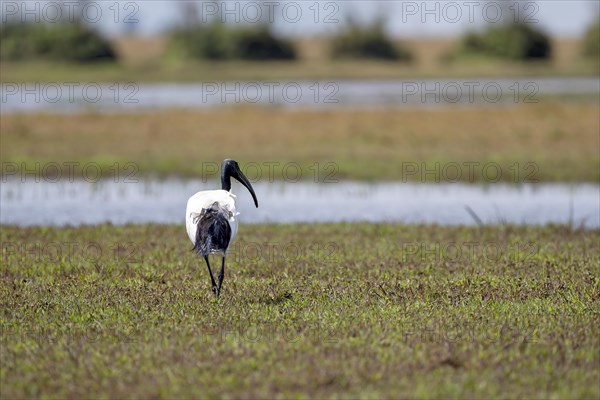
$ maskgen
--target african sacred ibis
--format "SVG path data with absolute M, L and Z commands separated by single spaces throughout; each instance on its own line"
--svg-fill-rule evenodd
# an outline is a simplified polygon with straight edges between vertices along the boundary
M 231 178 L 233 177 L 248 189 L 253 198 L 256 207 L 258 207 L 258 202 L 251 184 L 239 167 L 235 160 L 225 159 L 221 167 L 221 190 L 211 190 L 198 192 L 189 198 L 186 209 L 186 227 L 188 235 L 194 245 L 193 250 L 204 257 L 210 275 L 213 292 L 219 297 L 224 276 L 225 260 L 228 247 L 234 240 L 238 226 L 235 196 L 231 191 Z M 208 257 L 210 253 L 222 254 L 222 262 L 217 284 L 212 273 Z

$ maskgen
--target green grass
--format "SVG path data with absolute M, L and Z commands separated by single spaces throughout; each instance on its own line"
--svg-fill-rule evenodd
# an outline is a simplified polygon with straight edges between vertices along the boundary
M 3 163 L 2 175 L 30 179 L 36 174 L 58 180 L 96 178 L 99 169 L 105 178 L 119 180 L 155 175 L 166 176 L 172 175 L 211 179 L 218 178 L 219 163 L 226 158 L 236 158 L 244 168 L 251 163 L 255 166 L 246 170 L 250 178 L 266 180 L 316 180 L 320 182 L 348 179 L 443 182 L 447 181 L 527 183 L 553 181 L 600 182 L 600 135 L 600 109 L 598 100 L 574 101 L 544 100 L 537 104 L 522 103 L 505 107 L 446 107 L 435 109 L 295 110 L 244 106 L 202 110 L 163 110 L 150 112 L 109 114 L 89 113 L 70 115 L 26 114 L 3 115 L 0 121 L 0 157 Z
M 562 66 L 557 66 L 547 63 L 530 64 L 513 62 L 496 62 L 473 60 L 423 67 L 418 65 L 399 62 L 359 61 L 348 61 L 333 61 L 301 62 L 285 61 L 255 62 L 245 61 L 164 63 L 151 62 L 140 65 L 127 65 L 116 63 L 102 63 L 87 65 L 42 61 L 30 62 L 0 62 L 0 69 L 3 82 L 137 82 L 181 82 L 253 80 L 269 81 L 273 80 L 366 79 L 433 78 L 440 77 L 451 78 L 494 77 L 565 76 L 593 76 L 598 74 L 598 63 L 578 61 Z
M 600 394 L 600 279 L 600 230 L 574 230 L 563 227 L 491 227 L 477 228 L 364 224 L 329 224 L 325 225 L 243 225 L 230 255 L 221 299 L 213 297 L 205 265 L 191 251 L 183 226 L 144 225 L 119 227 L 110 225 L 74 228 L 24 228 L 1 226 L 2 258 L 0 294 L 0 393 L 2 398 L 24 397 L 265 398 L 345 397 L 488 398 L 598 398 Z

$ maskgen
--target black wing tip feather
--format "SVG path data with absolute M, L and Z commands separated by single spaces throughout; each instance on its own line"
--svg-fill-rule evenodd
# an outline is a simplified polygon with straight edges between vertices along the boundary
M 193 250 L 202 256 L 206 256 L 212 253 L 225 253 L 229 245 L 231 234 L 231 228 L 229 224 L 229 211 L 219 208 L 217 203 L 214 203 L 211 208 L 203 209 L 197 224 L 196 236 Z

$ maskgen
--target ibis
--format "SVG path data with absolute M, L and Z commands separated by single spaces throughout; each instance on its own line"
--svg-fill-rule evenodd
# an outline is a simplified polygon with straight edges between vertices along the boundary
M 204 258 L 210 275 L 212 290 L 216 296 L 220 296 L 221 289 L 224 276 L 226 254 L 228 248 L 236 236 L 238 225 L 238 221 L 235 201 L 236 197 L 231 191 L 231 178 L 234 178 L 247 188 L 252 196 L 255 205 L 258 209 L 258 202 L 251 183 L 243 173 L 235 160 L 225 159 L 221 166 L 221 190 L 210 190 L 198 192 L 188 199 L 186 210 L 186 228 L 189 238 L 193 244 L 193 250 Z M 218 254 L 222 255 L 220 272 L 218 276 L 218 282 L 215 281 L 209 261 L 209 254 Z

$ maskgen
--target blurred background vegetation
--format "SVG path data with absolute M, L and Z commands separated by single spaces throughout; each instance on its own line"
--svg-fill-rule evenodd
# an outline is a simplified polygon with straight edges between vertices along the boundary
M 583 51 L 584 55 L 597 61 L 600 55 L 600 18 L 589 27 L 585 35 L 583 42 Z
M 512 22 L 496 27 L 491 27 L 480 33 L 469 33 L 463 38 L 461 50 L 463 54 L 485 57 L 495 57 L 503 59 L 527 61 L 532 60 L 549 60 L 552 55 L 552 47 L 550 37 L 542 31 L 534 26 L 523 22 Z
M 337 160 L 341 176 L 348 179 L 398 178 L 398 162 L 408 159 L 429 162 L 473 160 L 510 163 L 536 160 L 543 180 L 592 181 L 598 180 L 598 97 L 573 94 L 559 98 L 535 98 L 538 106 L 515 101 L 514 108 L 493 106 L 484 113 L 481 108 L 458 111 L 450 106 L 443 110 L 411 110 L 398 117 L 399 107 L 376 112 L 358 109 L 318 110 L 295 115 L 273 106 L 264 111 L 246 104 L 230 112 L 194 109 L 181 115 L 177 107 L 157 111 L 154 120 L 143 113 L 126 113 L 127 117 L 101 117 L 92 112 L 80 116 L 4 115 L 1 122 L 3 145 L 0 154 L 6 160 L 29 163 L 38 160 L 70 159 L 78 153 L 83 164 L 89 158 L 108 168 L 116 161 L 136 161 L 145 173 L 194 175 L 198 152 L 190 146 L 205 135 L 209 142 L 219 141 L 220 149 L 202 149 L 205 158 L 221 159 L 234 153 L 245 159 L 282 160 L 293 159 L 308 167 L 316 160 Z M 269 21 L 259 20 L 255 23 L 223 23 L 219 15 L 200 21 L 197 2 L 178 3 L 184 18 L 157 36 L 137 36 L 131 31 L 108 39 L 82 20 L 49 24 L 9 21 L 0 27 L 0 68 L 4 82 L 163 82 L 304 80 L 447 78 L 599 76 L 600 18 L 587 27 L 584 36 L 576 38 L 553 37 L 540 26 L 513 19 L 481 26 L 458 37 L 399 37 L 389 33 L 392 14 L 380 12 L 372 20 L 349 13 L 321 36 L 283 35 Z M 184 134 L 180 141 L 173 140 L 175 133 Z M 491 123 L 495 129 L 480 129 Z M 231 138 L 229 147 L 221 138 Z
M 10 20 L 0 26 L 0 63 L 5 80 L 25 81 L 32 80 L 62 80 L 66 77 L 86 78 L 85 71 L 76 68 L 77 63 L 112 63 L 114 67 L 87 70 L 97 80 L 130 80 L 133 75 L 137 81 L 154 80 L 250 79 L 311 78 L 388 78 L 409 76 L 504 75 L 566 75 L 597 74 L 599 65 L 600 31 L 600 18 L 588 28 L 582 39 L 568 39 L 554 38 L 534 24 L 517 21 L 491 24 L 478 31 L 471 31 L 458 38 L 396 38 L 388 33 L 388 21 L 383 14 L 370 21 L 359 21 L 350 14 L 328 34 L 315 37 L 283 37 L 272 30 L 273 26 L 266 21 L 242 24 L 221 23 L 218 17 L 202 23 L 195 15 L 194 9 L 187 5 L 185 22 L 175 26 L 158 37 L 140 37 L 125 35 L 108 39 L 99 34 L 92 25 L 81 21 L 50 23 L 27 23 Z M 233 63 L 231 68 L 225 67 L 209 70 L 210 63 Z M 260 61 L 260 66 L 237 67 L 234 63 Z M 48 69 L 44 62 L 59 64 Z
M 84 62 L 111 61 L 115 60 L 116 56 L 109 42 L 93 30 L 80 21 L 55 23 L 25 23 L 14 21 L 10 21 L 0 26 L 0 39 L 2 43 L 0 47 L 0 59 L 11 61 L 44 59 L 57 61 Z
M 199 24 L 174 30 L 170 35 L 168 51 L 172 57 L 187 59 L 210 60 L 254 60 L 258 61 L 273 60 L 292 60 L 296 58 L 296 51 L 292 41 L 279 38 L 273 34 L 268 24 L 250 24 L 240 27 L 227 25 L 217 21 L 206 24 Z
M 409 51 L 392 40 L 385 32 L 385 19 L 379 16 L 372 24 L 362 25 L 352 19 L 348 20 L 343 28 L 333 35 L 330 41 L 331 55 L 332 59 L 343 58 L 366 59 L 372 59 L 408 61 L 412 58 Z

